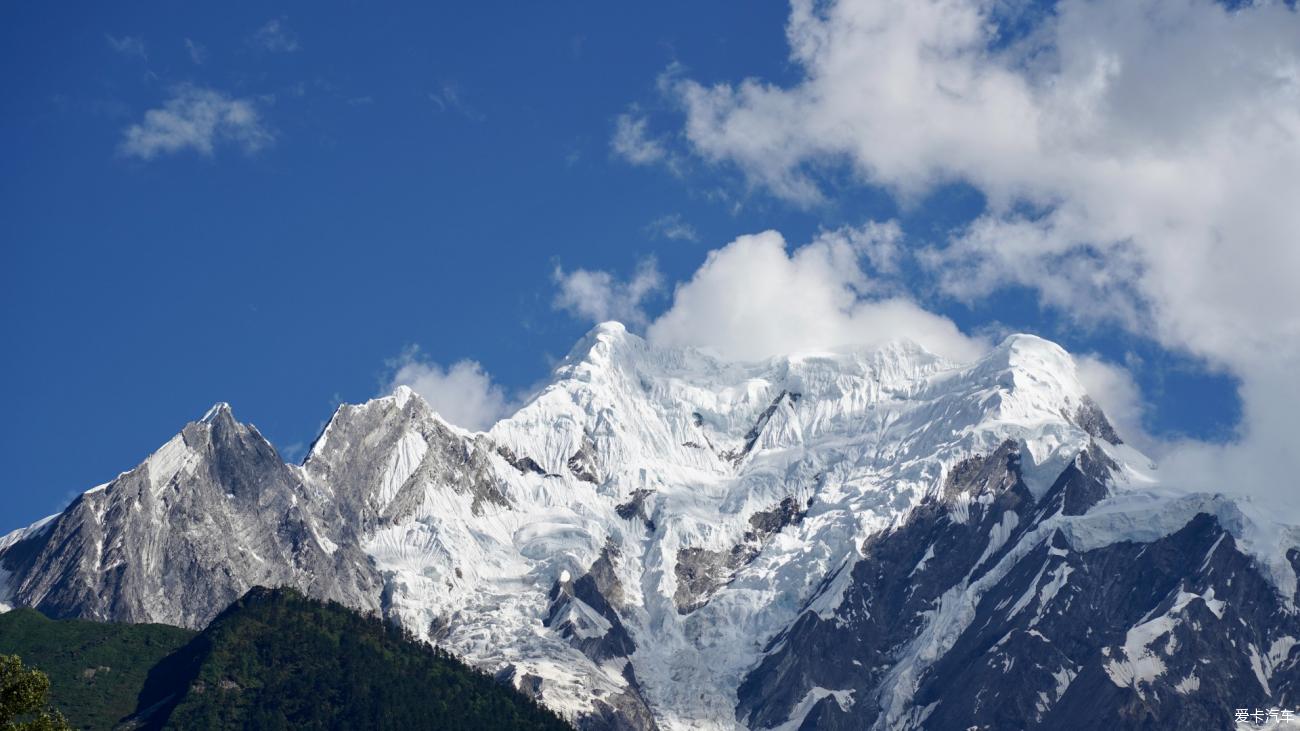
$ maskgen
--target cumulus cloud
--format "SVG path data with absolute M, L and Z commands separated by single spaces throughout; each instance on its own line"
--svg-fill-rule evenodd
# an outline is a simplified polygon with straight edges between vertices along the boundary
M 631 278 L 623 282 L 609 272 L 578 269 L 567 273 L 558 265 L 552 274 L 558 290 L 552 305 L 558 309 L 566 310 L 575 316 L 595 323 L 610 320 L 618 320 L 633 326 L 641 326 L 647 321 L 643 306 L 645 299 L 663 287 L 663 279 L 653 257 L 642 260 Z
M 270 52 L 288 53 L 298 51 L 300 47 L 297 36 L 288 29 L 281 19 L 272 19 L 256 30 L 251 37 L 252 44 L 261 49 Z
M 1285 376 L 1300 370 L 1300 244 L 1300 14 L 1286 2 L 1234 4 L 1197 0 L 1061 0 L 1047 13 L 1032 4 L 960 0 L 794 0 L 787 30 L 792 62 L 803 71 L 798 82 L 782 86 L 755 79 L 709 86 L 678 76 L 668 86 L 685 113 L 684 137 L 705 160 L 736 167 L 753 183 L 801 205 L 815 205 L 827 195 L 826 181 L 848 168 L 860 182 L 892 191 L 903 201 L 915 201 L 942 182 L 963 181 L 984 193 L 988 210 L 950 240 L 921 252 L 943 291 L 973 302 L 1011 284 L 1036 288 L 1043 303 L 1090 324 L 1113 323 L 1230 371 L 1241 380 L 1244 420 L 1237 443 L 1219 448 L 1187 443 L 1166 458 L 1169 471 L 1197 487 L 1290 485 L 1299 458 L 1286 441 L 1286 423 L 1300 412 L 1300 391 Z
M 511 403 L 501 387 L 493 383 L 491 377 L 477 361 L 461 360 L 447 367 L 423 358 L 417 348 L 411 347 L 392 365 L 396 367 L 391 379 L 385 386 L 385 392 L 390 392 L 399 386 L 408 386 L 428 402 L 433 409 L 448 422 L 475 431 L 486 430 L 510 411 Z
M 215 90 L 186 85 L 177 88 L 163 106 L 146 112 L 142 121 L 126 128 L 119 150 L 122 155 L 150 160 L 162 154 L 192 149 L 205 156 L 211 156 L 218 145 L 232 145 L 251 155 L 274 142 L 274 136 L 262 119 L 253 99 L 237 99 Z
M 897 338 L 909 338 L 931 351 L 958 360 L 970 360 L 985 350 L 985 344 L 964 335 L 950 320 L 927 311 L 906 297 L 874 296 L 877 286 L 858 263 L 866 253 L 857 245 L 872 239 L 872 234 L 843 230 L 824 235 L 788 253 L 785 239 L 775 230 L 741 237 L 712 253 L 692 278 L 675 289 L 672 306 L 648 327 L 647 336 L 657 344 L 697 346 L 729 359 L 752 360 L 775 355 L 853 345 L 873 345 Z

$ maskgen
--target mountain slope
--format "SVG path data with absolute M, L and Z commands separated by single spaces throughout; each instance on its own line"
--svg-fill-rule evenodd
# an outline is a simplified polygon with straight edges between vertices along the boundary
M 216 405 L 199 421 L 191 423 L 136 468 L 78 497 L 65 511 L 32 531 L 17 534 L 3 540 L 3 570 L 22 578 L 9 581 L 10 603 L 36 607 L 50 616 L 136 622 L 153 621 L 200 629 L 220 610 L 255 585 L 291 585 L 363 610 L 376 608 L 379 583 L 365 556 L 351 546 L 338 551 L 321 538 L 321 522 L 348 525 L 342 516 L 305 505 L 313 500 L 312 491 L 254 427 L 236 423 L 227 404 Z
M 195 635 L 192 631 L 160 624 L 112 624 L 75 620 L 52 620 L 33 610 L 19 609 L 0 615 L 0 654 L 17 654 L 29 666 L 39 669 L 50 678 L 50 698 L 74 728 L 109 729 L 136 709 L 137 696 L 153 666 L 189 641 Z
M 529 700 L 431 647 L 406 636 L 401 629 L 334 604 L 309 599 L 293 591 L 255 588 L 220 614 L 206 630 L 154 668 L 140 694 L 139 712 L 133 721 L 141 728 L 270 729 L 498 729 L 543 731 L 570 727 Z
M 26 608 L 0 615 L 0 651 L 16 653 L 51 676 L 51 699 L 75 727 L 92 729 L 213 728 L 296 728 L 569 729 L 567 725 L 529 699 L 442 653 L 405 635 L 401 629 L 334 604 L 309 599 L 291 590 L 253 589 L 221 613 L 202 633 L 166 626 L 50 619 Z
M 797 354 L 756 363 L 726 363 L 696 351 L 658 348 L 608 322 L 579 342 L 543 389 L 517 413 L 481 434 L 448 425 L 409 389 L 337 411 L 300 466 L 284 466 L 258 434 L 219 409 L 178 436 L 192 457 L 177 460 L 166 447 L 136 470 L 78 500 L 63 515 L 0 540 L 0 599 L 59 613 L 200 625 L 224 606 L 214 600 L 257 583 L 282 584 L 384 615 L 592 728 L 917 727 L 967 716 L 997 726 L 988 704 L 1007 668 L 987 664 L 989 627 L 1007 628 L 992 641 L 1008 663 L 1045 664 L 1020 637 L 1043 637 L 1063 658 L 1000 709 L 1024 727 L 1058 722 L 1074 702 L 1063 677 L 1107 701 L 1096 719 L 1147 718 L 1124 708 L 1199 703 L 1227 724 L 1232 696 L 1284 702 L 1292 658 L 1297 532 L 1220 497 L 1182 494 L 1120 438 L 1080 384 L 1074 361 L 1056 345 L 1032 336 L 1011 336 L 975 363 L 952 363 L 903 341 L 872 349 Z M 1228 667 L 1252 670 L 1216 680 L 1181 666 L 1178 640 L 1152 641 L 1194 621 Z M 1225 623 L 1186 619 L 1202 605 L 1230 613 L 1272 612 L 1249 638 Z M 1146 587 L 1153 578 L 1187 593 L 1080 603 L 1073 594 Z M 1206 571 L 1234 572 L 1232 588 L 1174 566 L 1201 566 L 1200 542 L 1174 536 L 1222 536 Z M 1125 574 L 1105 586 L 1084 581 L 1119 556 L 1126 556 Z M 170 596 L 169 578 L 213 581 L 211 591 Z M 194 516 L 208 510 L 226 522 L 216 531 Z M 189 551 L 149 552 L 159 542 Z

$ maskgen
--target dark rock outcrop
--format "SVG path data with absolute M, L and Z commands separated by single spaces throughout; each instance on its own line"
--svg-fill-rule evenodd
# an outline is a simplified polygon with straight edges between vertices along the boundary
M 680 614 L 687 614 L 704 605 L 716 591 L 731 581 L 735 573 L 757 557 L 768 539 L 789 525 L 800 523 L 806 512 L 794 497 L 787 497 L 774 507 L 752 514 L 748 521 L 750 527 L 730 550 L 722 551 L 693 547 L 682 548 L 678 551 L 675 569 L 677 584 L 674 601 Z
M 842 597 L 830 613 L 810 610 L 768 643 L 765 658 L 747 675 L 738 693 L 737 718 L 752 728 L 768 728 L 787 722 L 805 699 L 817 699 L 799 720 L 805 729 L 923 728 L 928 729 L 1231 729 L 1237 708 L 1277 708 L 1300 698 L 1300 616 L 1288 607 L 1275 587 L 1211 514 L 1200 514 L 1179 531 L 1149 543 L 1121 542 L 1077 552 L 1049 518 L 1083 514 L 1107 495 L 1111 463 L 1098 448 L 1084 450 L 1038 501 L 1023 485 L 1015 445 L 1008 443 L 987 458 L 973 458 L 953 469 L 940 495 L 919 507 L 904 524 L 868 541 L 842 589 Z M 832 573 L 820 591 L 831 591 L 841 577 Z M 890 708 L 901 693 L 904 705 Z

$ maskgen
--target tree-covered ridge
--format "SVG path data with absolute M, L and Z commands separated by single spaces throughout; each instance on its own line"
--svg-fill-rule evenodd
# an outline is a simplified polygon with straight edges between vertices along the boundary
M 194 637 L 195 633 L 189 630 L 158 624 L 111 624 L 77 620 L 52 620 L 32 609 L 16 609 L 0 615 L 0 654 L 15 654 L 27 665 L 48 675 L 50 702 L 60 710 L 74 728 L 108 729 L 136 709 L 137 697 L 151 668 Z
M 437 649 L 411 638 L 399 627 L 334 604 L 309 599 L 292 590 L 255 588 L 216 618 L 201 634 L 154 669 L 140 697 L 141 723 L 148 728 L 205 729 L 569 729 L 563 721 L 528 698 Z
M 527 697 L 378 618 L 359 614 L 338 604 L 315 601 L 291 590 L 256 588 L 226 609 L 201 633 L 163 625 L 139 625 L 51 619 L 33 610 L 19 609 L 0 615 L 0 653 L 20 656 L 26 665 L 49 675 L 49 701 L 77 729 L 461 729 L 546 731 L 571 727 Z

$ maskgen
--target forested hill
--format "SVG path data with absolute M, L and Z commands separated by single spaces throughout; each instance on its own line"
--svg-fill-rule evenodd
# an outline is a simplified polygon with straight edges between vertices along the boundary
M 85 728 L 157 729 L 513 729 L 535 730 L 570 729 L 563 721 L 528 698 L 427 644 L 411 640 L 400 628 L 334 604 L 309 599 L 292 590 L 255 588 L 220 614 L 206 629 L 197 635 L 168 628 L 48 620 L 30 611 L 0 615 L 0 651 L 21 653 L 27 663 L 52 675 L 51 700 L 75 725 Z M 97 636 L 98 646 L 116 648 L 111 671 L 78 665 L 101 662 L 86 654 L 83 662 L 64 642 L 72 637 Z M 147 671 L 139 663 L 155 662 Z
M 50 678 L 50 699 L 75 728 L 110 729 L 121 719 L 135 711 L 139 692 L 152 668 L 165 657 L 182 647 L 196 635 L 195 631 L 159 624 L 104 623 L 80 620 L 51 620 L 36 610 L 21 608 L 0 614 L 0 654 L 17 655 L 28 665 L 44 672 Z

